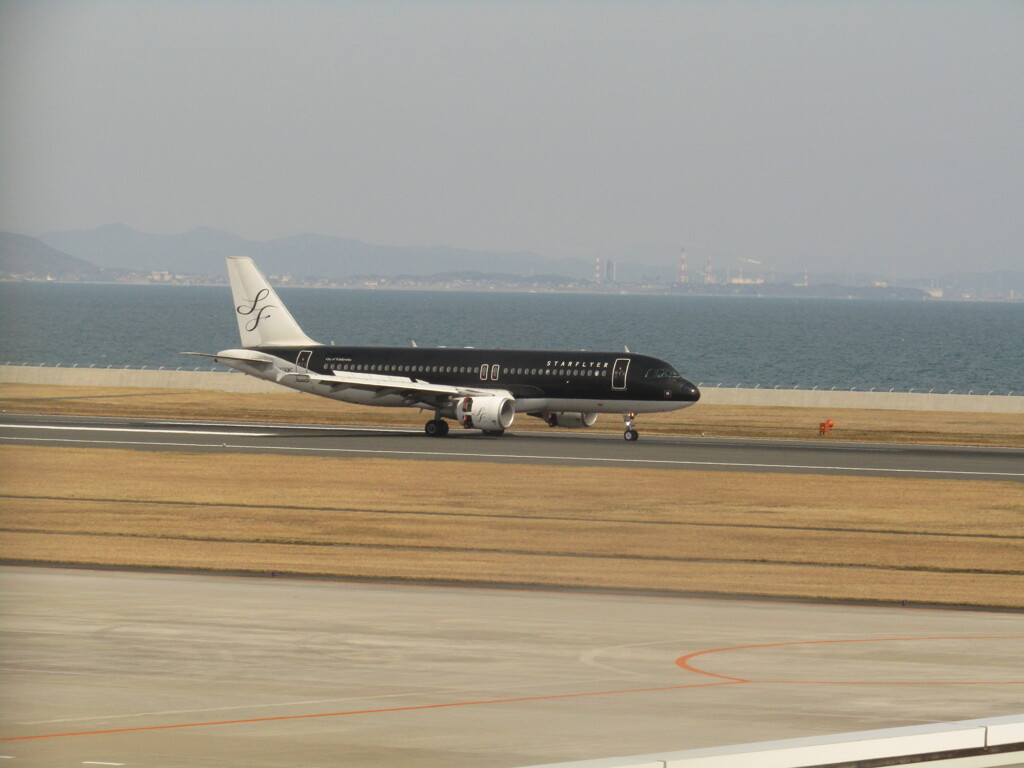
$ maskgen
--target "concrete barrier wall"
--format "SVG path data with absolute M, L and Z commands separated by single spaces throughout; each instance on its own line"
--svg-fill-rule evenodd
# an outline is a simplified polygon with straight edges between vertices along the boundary
M 907 410 L 1002 413 L 1024 413 L 1024 397 L 1012 396 L 921 393 L 808 390 L 744 389 L 705 387 L 701 389 L 701 402 L 709 404 L 793 407 Z
M 190 389 L 245 393 L 269 393 L 298 394 L 294 391 L 238 372 L 151 369 L 76 368 L 33 366 L 0 366 L 0 383 L 104 387 Z
M 973 764 L 989 766 L 1019 766 L 1024 758 L 1024 714 L 1005 717 L 831 735 L 616 758 L 606 758 L 536 766 L 531 768 L 805 768 L 864 761 L 885 765 L 921 763 L 917 758 L 940 755 L 948 759 L 964 759 L 958 765 L 969 765 L 968 758 L 975 755 L 985 761 Z M 992 747 L 1008 750 L 997 754 L 985 753 Z
M 911 410 L 1024 414 L 1024 396 L 1013 396 L 841 391 L 837 390 L 794 390 L 703 387 L 701 402 L 708 404 L 853 409 Z M 40 366 L 0 366 L 0 383 L 14 383 L 58 385 L 194 389 L 246 393 L 294 393 L 294 391 L 236 372 L 150 369 L 76 368 Z

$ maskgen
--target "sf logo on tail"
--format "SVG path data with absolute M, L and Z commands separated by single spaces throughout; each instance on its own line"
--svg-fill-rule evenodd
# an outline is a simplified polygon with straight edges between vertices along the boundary
M 249 302 L 236 307 L 236 312 L 241 315 L 246 316 L 255 314 L 255 316 L 249 320 L 245 327 L 247 331 L 252 331 L 256 329 L 263 318 L 270 317 L 269 310 L 276 307 L 269 305 L 259 306 L 259 303 L 268 297 L 270 291 L 264 288 L 257 292 L 256 297 Z

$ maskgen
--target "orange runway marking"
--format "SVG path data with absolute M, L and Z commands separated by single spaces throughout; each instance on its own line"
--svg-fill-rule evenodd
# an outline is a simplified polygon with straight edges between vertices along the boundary
M 79 732 L 71 732 L 9 737 L 0 737 L 0 742 L 65 737 L 98 735 L 215 726 L 219 726 L 359 715 L 391 713 L 448 708 L 576 698 L 665 691 L 712 687 L 734 684 L 729 682 L 721 682 L 622 690 L 605 691 L 461 702 L 457 702 L 389 708 L 326 713 L 318 713 L 206 722 L 147 726 Z
M 1024 685 L 1024 680 L 747 680 L 751 683 L 763 683 L 767 685 Z
M 979 640 L 1001 640 L 1024 639 L 1024 636 L 988 636 L 984 637 L 955 637 L 877 638 L 805 641 L 760 644 L 711 649 L 691 653 L 676 659 L 676 665 L 688 671 L 734 683 L 763 683 L 768 684 L 863 685 L 1024 685 L 1024 681 L 958 681 L 948 682 L 926 681 L 812 681 L 790 680 L 750 680 L 706 671 L 692 665 L 690 661 L 698 656 L 733 651 L 792 646 L 879 642 L 922 641 Z

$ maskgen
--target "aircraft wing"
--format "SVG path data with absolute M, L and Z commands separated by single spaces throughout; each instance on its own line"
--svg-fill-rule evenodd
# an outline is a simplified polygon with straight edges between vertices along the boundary
M 287 373 L 278 378 L 279 384 L 290 378 L 299 381 L 309 380 L 327 386 L 334 392 L 352 388 L 372 391 L 375 397 L 382 397 L 390 395 L 402 395 L 411 405 L 420 402 L 434 404 L 442 403 L 460 397 L 481 397 L 499 394 L 509 395 L 504 390 L 482 389 L 462 387 L 431 383 L 418 378 L 368 373 L 333 371 L 331 375 L 324 375 L 310 372 L 306 373 Z
M 306 373 L 289 373 L 279 377 L 282 379 L 305 376 L 311 381 L 326 385 L 335 391 L 351 388 L 370 390 L 379 390 L 386 394 L 402 391 L 419 392 L 458 396 L 461 390 L 457 387 L 433 384 L 410 377 L 363 373 L 334 371 L 330 376 L 310 372 Z
M 512 397 L 506 390 L 460 387 L 433 383 L 412 377 L 344 371 L 332 371 L 328 375 L 306 371 L 276 372 L 276 381 L 281 384 L 313 382 L 328 387 L 332 393 L 348 389 L 359 389 L 373 393 L 372 397 L 402 396 L 408 405 L 420 404 L 429 407 L 440 407 L 459 397 L 480 397 L 500 395 Z M 236 361 L 266 371 L 274 367 L 273 359 L 261 359 L 245 354 L 245 350 L 238 350 L 239 354 L 185 352 L 181 354 L 214 359 L 220 361 Z

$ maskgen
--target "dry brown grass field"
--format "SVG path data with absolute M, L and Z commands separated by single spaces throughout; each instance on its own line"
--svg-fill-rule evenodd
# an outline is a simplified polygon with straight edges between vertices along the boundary
M 1024 607 L 1024 493 L 1017 483 L 485 464 L 469 464 L 361 459 L 5 446 L 0 449 L 0 556 L 7 560 L 333 575 L 348 578 L 438 579 L 456 582 L 633 589 Z
M 818 422 L 831 418 L 836 426 L 824 440 L 1009 446 L 1024 447 L 1024 414 L 1001 414 L 765 407 L 698 404 L 690 409 L 664 414 L 641 415 L 637 423 L 641 433 L 789 439 L 818 439 Z M 383 425 L 422 427 L 428 416 L 412 409 L 360 407 L 282 390 L 280 394 L 239 394 L 189 390 L 36 386 L 0 383 L 0 409 L 12 413 L 26 413 L 282 422 L 301 423 Z M 614 415 L 602 415 L 593 431 L 622 432 L 622 419 Z M 547 430 L 541 421 L 519 414 L 511 430 Z

